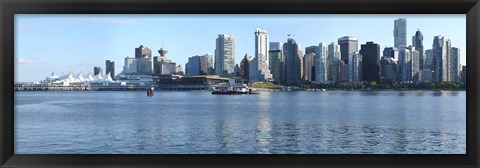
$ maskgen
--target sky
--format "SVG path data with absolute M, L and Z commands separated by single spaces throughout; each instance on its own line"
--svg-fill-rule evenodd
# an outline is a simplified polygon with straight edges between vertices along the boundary
M 79 14 L 70 15 L 62 14 L 16 14 L 14 27 L 15 45 L 15 82 L 30 82 L 43 80 L 53 72 L 58 75 L 81 72 L 85 75 L 93 70 L 93 66 L 99 66 L 105 69 L 105 60 L 115 60 L 115 71 L 118 75 L 123 69 L 125 56 L 135 57 L 135 48 L 144 45 L 152 50 L 152 56 L 160 55 L 156 51 L 163 47 L 168 50 L 167 58 L 184 67 L 190 57 L 197 55 L 209 54 L 214 55 L 215 41 L 219 34 L 230 34 L 236 37 L 236 52 L 235 62 L 239 63 L 246 53 L 254 57 L 255 41 L 254 32 L 256 28 L 267 30 L 270 42 L 286 42 L 289 34 L 293 34 L 295 39 L 301 46 L 303 51 L 305 47 L 324 43 L 337 42 L 338 38 L 345 36 L 353 36 L 358 38 L 359 48 L 368 41 L 372 41 L 380 45 L 381 54 L 385 47 L 392 47 L 394 42 L 393 34 L 394 20 L 402 17 L 407 19 L 407 45 L 412 45 L 412 37 L 418 29 L 422 32 L 424 39 L 424 50 L 432 48 L 433 36 L 444 35 L 451 39 L 452 46 L 460 49 L 460 64 L 466 65 L 466 16 L 462 14 L 449 15 L 441 14 L 430 15 L 424 14 L 390 14 L 386 15 L 366 14 L 347 15 L 343 14 L 290 14 L 286 15 L 274 14 L 263 14 L 259 15 L 247 14 L 226 15 L 184 14 L 131 15 Z

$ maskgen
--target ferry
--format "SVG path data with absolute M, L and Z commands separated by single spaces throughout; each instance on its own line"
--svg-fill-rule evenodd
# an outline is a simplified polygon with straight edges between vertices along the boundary
M 233 79 L 228 81 L 230 82 L 228 83 L 221 83 L 218 85 L 213 87 L 212 90 L 213 88 L 212 94 L 257 94 L 253 92 L 252 91 L 252 90 L 248 88 L 246 84 L 235 83 Z

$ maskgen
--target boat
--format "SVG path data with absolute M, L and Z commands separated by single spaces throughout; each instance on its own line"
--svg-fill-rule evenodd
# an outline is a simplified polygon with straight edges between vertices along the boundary
M 252 92 L 252 90 L 251 88 L 250 90 L 246 84 L 236 83 L 235 84 L 234 80 L 229 80 L 229 82 L 227 83 L 221 83 L 218 85 L 213 87 L 212 90 L 213 88 L 212 94 L 256 94 L 258 93 Z

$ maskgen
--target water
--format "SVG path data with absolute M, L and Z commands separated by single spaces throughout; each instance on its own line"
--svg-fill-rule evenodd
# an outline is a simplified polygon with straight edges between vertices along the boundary
M 466 91 L 385 91 L 373 92 L 351 91 L 303 92 L 264 92 L 254 95 L 213 95 L 209 92 L 156 92 L 153 97 L 147 97 L 145 92 L 15 92 L 15 126 L 14 149 L 16 154 L 212 154 L 270 154 L 362 154 L 366 153 L 383 154 L 466 154 Z

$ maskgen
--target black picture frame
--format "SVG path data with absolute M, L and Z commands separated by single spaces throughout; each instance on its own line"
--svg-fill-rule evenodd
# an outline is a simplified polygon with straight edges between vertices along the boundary
M 479 0 L 439 0 L 435 1 L 427 0 L 263 0 L 259 1 L 251 0 L 1 0 L 0 5 L 1 18 L 0 69 L 0 105 L 1 109 L 0 128 L 1 132 L 0 139 L 0 163 L 4 168 L 17 167 L 458 167 L 471 168 L 480 166 L 479 155 L 480 148 L 479 141 L 480 125 L 478 97 L 480 93 L 478 89 L 479 70 L 480 42 L 480 5 Z M 26 155 L 14 154 L 13 118 L 14 92 L 13 94 L 14 74 L 14 14 L 466 14 L 467 40 L 466 56 L 469 64 L 467 76 L 467 155 L 461 155 L 326 155 L 239 155 L 235 154 L 227 155 Z

